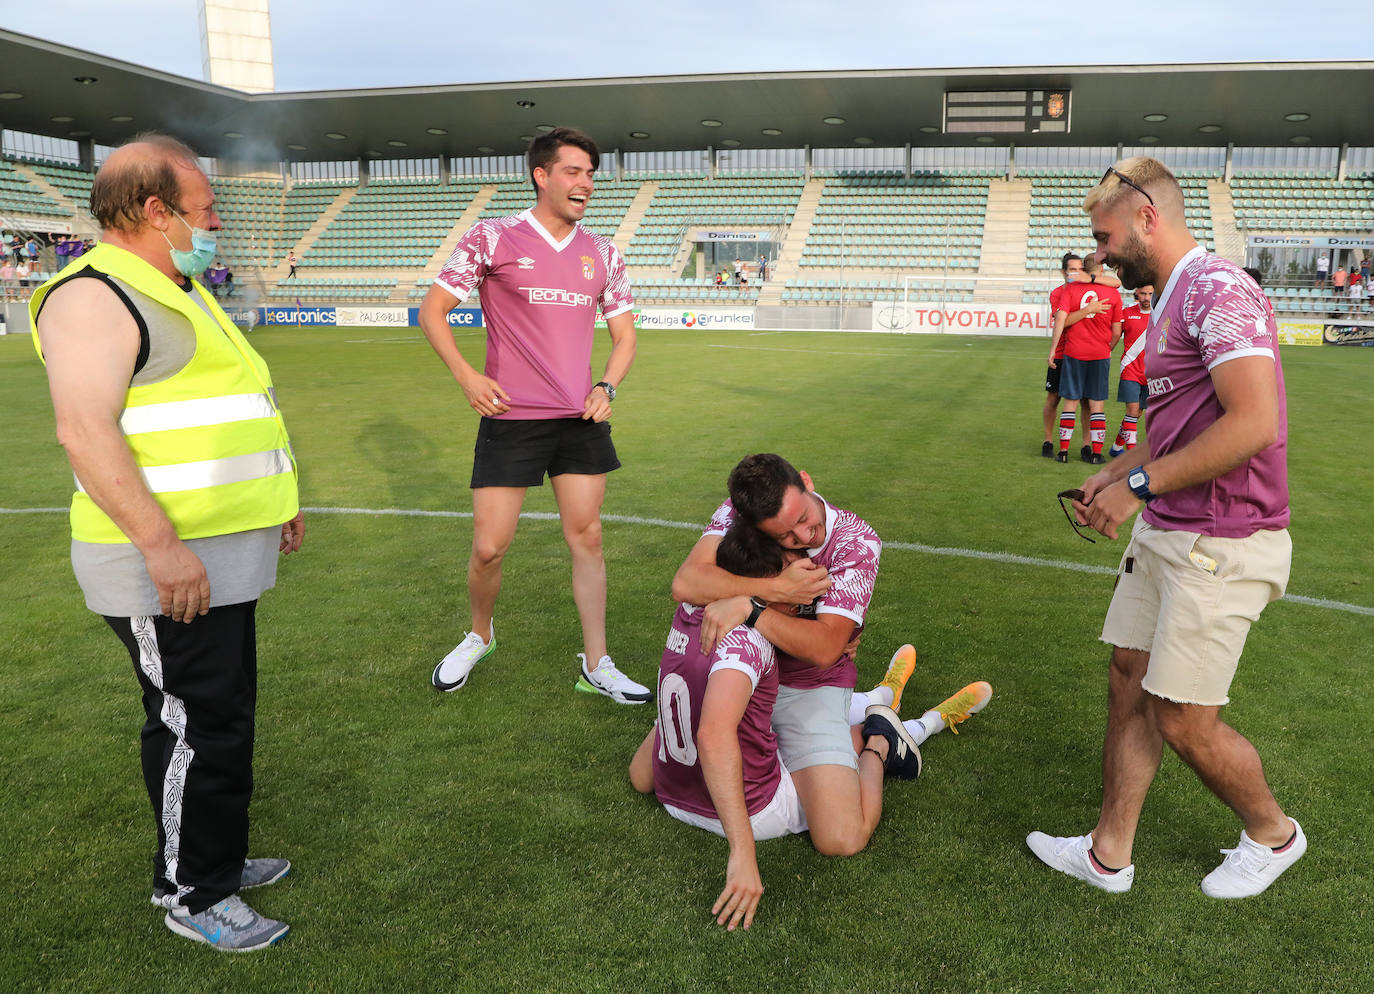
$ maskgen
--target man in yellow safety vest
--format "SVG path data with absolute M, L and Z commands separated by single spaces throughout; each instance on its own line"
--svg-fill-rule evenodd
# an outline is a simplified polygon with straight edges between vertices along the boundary
M 286 859 L 247 859 L 256 687 L 255 606 L 261 593 L 275 584 L 278 554 L 299 550 L 304 528 L 298 502 L 296 465 L 266 365 L 196 278 L 215 256 L 215 232 L 220 228 L 212 188 L 190 148 L 167 136 L 145 135 L 114 151 L 95 175 L 90 210 L 103 229 L 101 243 L 35 292 L 29 306 L 36 346 L 47 370 L 58 435 L 76 476 L 71 512 L 73 568 L 89 608 L 102 615 L 130 652 L 145 704 L 141 763 L 158 830 L 152 893 L 171 931 L 220 949 L 241 951 L 266 947 L 281 938 L 289 927 L 259 915 L 238 896 L 240 889 L 276 882 L 290 869 Z

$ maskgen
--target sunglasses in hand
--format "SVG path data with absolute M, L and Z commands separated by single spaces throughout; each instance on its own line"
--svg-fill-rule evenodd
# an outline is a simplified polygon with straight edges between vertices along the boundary
M 1077 522 L 1072 505 L 1073 500 L 1085 504 L 1084 493 L 1081 489 L 1071 489 L 1058 492 L 1057 497 L 1068 521 L 1079 536 L 1095 545 L 1095 540 L 1089 533 L 1089 529 Z

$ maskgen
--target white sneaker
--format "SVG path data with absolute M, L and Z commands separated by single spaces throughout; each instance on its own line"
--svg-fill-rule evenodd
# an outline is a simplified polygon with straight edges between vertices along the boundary
M 1202 880 L 1201 889 L 1209 897 L 1225 899 L 1243 898 L 1258 895 L 1268 888 L 1279 876 L 1301 858 L 1307 850 L 1307 839 L 1299 824 L 1291 818 L 1295 831 L 1294 837 L 1282 852 L 1276 852 L 1269 847 L 1255 842 L 1243 830 L 1237 848 L 1220 850 L 1227 858 Z
M 492 638 L 487 642 L 474 632 L 467 633 L 464 640 L 443 658 L 433 672 L 432 685 L 443 692 L 451 692 L 464 686 L 472 669 L 495 648 L 494 624 L 490 632 Z
M 577 653 L 580 663 L 580 676 L 576 686 L 577 690 L 602 694 L 622 704 L 642 704 L 653 700 L 653 694 L 650 689 L 633 681 L 617 669 L 609 656 L 605 654 L 601 657 L 595 670 L 588 671 L 585 654 Z
M 1089 853 L 1092 843 L 1091 834 L 1080 837 L 1053 837 L 1035 830 L 1026 837 L 1027 845 L 1040 860 L 1052 868 L 1109 892 L 1122 893 L 1129 891 L 1132 885 L 1134 876 L 1134 863 L 1114 873 L 1105 873 L 1095 867 Z

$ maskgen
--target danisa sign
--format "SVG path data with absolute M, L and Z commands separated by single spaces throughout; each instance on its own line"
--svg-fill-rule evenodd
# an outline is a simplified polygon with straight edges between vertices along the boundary
M 995 305 L 953 304 L 934 302 L 907 301 L 903 302 L 874 302 L 872 309 L 872 330 L 876 332 L 982 334 L 1009 336 L 1046 337 L 1052 333 L 1045 307 L 1013 304 Z
M 700 242 L 757 242 L 766 240 L 765 232 L 755 231 L 739 231 L 704 229 L 697 229 L 693 240 Z
M 1339 249 L 1362 248 L 1374 248 L 1374 238 L 1368 237 L 1316 236 L 1252 236 L 1247 237 L 1247 244 L 1254 247 Z

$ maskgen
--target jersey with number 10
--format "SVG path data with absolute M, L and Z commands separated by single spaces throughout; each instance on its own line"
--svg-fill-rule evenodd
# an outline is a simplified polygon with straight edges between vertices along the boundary
M 710 818 L 718 817 L 704 778 L 697 747 L 697 736 L 707 684 L 712 674 L 725 670 L 738 670 L 751 680 L 753 690 L 738 727 L 747 813 L 754 816 L 774 799 L 781 779 L 781 768 L 770 720 L 778 688 L 778 673 L 773 646 L 752 629 L 741 626 L 725 634 L 709 656 L 700 650 L 702 609 L 680 604 L 674 617 L 660 666 L 656 701 L 659 709 L 654 746 L 654 786 L 659 802 Z

